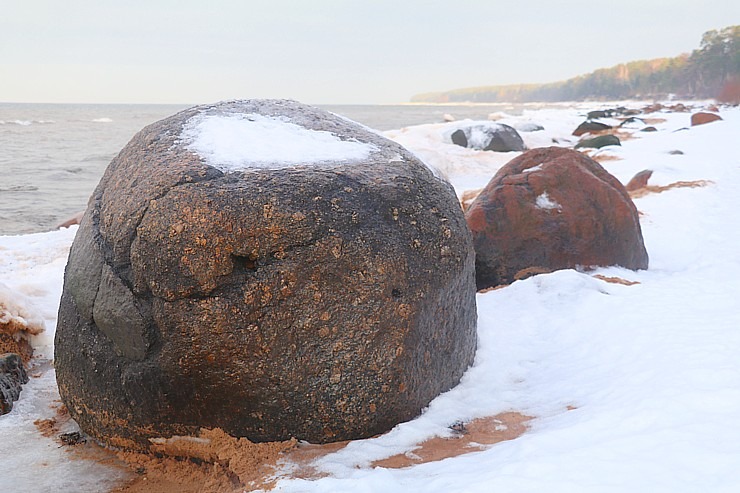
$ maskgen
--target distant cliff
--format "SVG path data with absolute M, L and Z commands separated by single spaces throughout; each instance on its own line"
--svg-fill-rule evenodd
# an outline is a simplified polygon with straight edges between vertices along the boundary
M 717 98 L 732 102 L 740 102 L 740 26 L 731 26 L 723 29 L 708 31 L 702 37 L 700 47 L 691 53 L 669 58 L 628 62 L 563 81 L 544 84 L 528 84 L 474 87 L 412 96 L 411 102 L 478 102 L 482 103 L 497 102 L 545 102 L 591 100 L 610 100 L 640 98 L 644 99 L 663 98 L 671 94 L 686 98 Z

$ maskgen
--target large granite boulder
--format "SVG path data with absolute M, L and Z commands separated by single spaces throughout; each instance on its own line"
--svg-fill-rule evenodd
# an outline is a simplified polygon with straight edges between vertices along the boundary
M 622 184 L 595 161 L 577 151 L 556 147 L 531 150 L 514 159 L 501 168 L 467 210 L 466 219 L 473 234 L 476 256 L 476 274 L 478 290 L 514 281 L 522 271 L 535 269 L 540 272 L 568 268 L 617 265 L 632 269 L 645 269 L 648 265 L 648 256 L 644 246 L 637 210 Z
M 8 413 L 12 410 L 13 403 L 19 399 L 22 385 L 28 382 L 28 377 L 24 368 L 22 359 L 18 354 L 10 353 L 0 354 L 0 415 Z
M 478 150 L 501 152 L 517 152 L 524 151 L 526 147 L 519 133 L 512 127 L 506 124 L 490 122 L 480 122 L 461 127 L 454 131 L 450 136 L 452 143 L 463 147 Z
M 105 443 L 131 449 L 147 449 L 150 438 L 194 434 L 199 428 L 220 428 L 230 434 L 256 441 L 296 439 L 324 442 L 373 436 L 417 415 L 435 396 L 457 384 L 477 348 L 473 244 L 453 189 L 404 148 L 344 118 L 296 102 L 250 100 L 195 107 L 151 125 L 139 132 L 111 163 L 92 196 L 70 252 L 56 333 L 55 362 L 61 397 L 83 430 Z

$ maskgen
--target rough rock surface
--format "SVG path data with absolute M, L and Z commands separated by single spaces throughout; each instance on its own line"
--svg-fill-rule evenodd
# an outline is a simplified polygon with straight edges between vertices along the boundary
M 547 271 L 566 268 L 617 265 L 632 269 L 645 269 L 648 265 L 648 256 L 644 246 L 637 210 L 621 183 L 595 161 L 576 151 L 557 147 L 530 150 L 502 167 L 467 210 L 466 219 L 472 232 L 476 251 L 476 274 L 478 290 L 513 282 L 524 269 L 541 269 Z
M 25 371 L 21 357 L 13 353 L 0 354 L 0 415 L 8 413 L 12 410 L 13 403 L 19 399 L 22 385 L 28 382 L 28 377 Z
M 701 125 L 712 122 L 722 120 L 722 119 L 719 115 L 712 113 L 703 112 L 699 112 L 691 115 L 691 126 L 696 126 Z
M 625 189 L 629 192 L 642 188 L 646 187 L 649 179 L 652 175 L 654 171 L 647 169 L 641 171 L 634 175 L 632 179 L 625 185 Z
M 251 100 L 195 107 L 144 128 L 112 161 L 91 198 L 70 252 L 55 341 L 55 363 L 61 396 L 82 430 L 111 445 L 132 449 L 148 449 L 149 438 L 193 434 L 200 428 L 220 428 L 231 435 L 257 441 L 296 439 L 324 442 L 373 436 L 417 415 L 436 395 L 454 386 L 472 361 L 477 346 L 473 243 L 453 190 L 404 148 L 347 120 L 295 102 Z M 223 169 L 190 149 L 182 129 L 209 118 L 286 123 L 318 137 L 372 147 L 369 156 L 293 163 L 247 163 L 243 171 Z M 255 148 L 283 150 L 296 142 L 256 139 Z
M 581 136 L 585 134 L 610 130 L 612 127 L 606 124 L 601 123 L 599 122 L 587 121 L 582 123 L 573 131 L 572 135 L 577 136 Z
M 484 122 L 463 127 L 456 130 L 452 133 L 450 137 L 453 143 L 460 146 L 478 150 L 501 152 L 525 151 L 526 147 L 521 137 L 513 127 L 505 124 L 489 122 Z
M 610 135 L 601 135 L 593 138 L 585 139 L 579 142 L 574 148 L 601 148 L 606 146 L 615 145 L 621 146 L 620 140 L 617 136 L 608 134 Z

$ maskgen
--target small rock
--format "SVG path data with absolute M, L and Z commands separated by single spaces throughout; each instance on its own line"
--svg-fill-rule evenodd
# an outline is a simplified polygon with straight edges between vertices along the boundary
M 581 136 L 587 133 L 591 133 L 605 131 L 611 129 L 612 127 L 603 123 L 590 121 L 587 121 L 580 124 L 574 131 L 571 135 L 577 136 Z
M 625 187 L 628 192 L 636 190 L 642 188 L 646 187 L 649 179 L 654 172 L 651 170 L 644 170 L 639 172 L 629 181 Z
M 591 111 L 587 113 L 587 118 L 588 120 L 601 118 L 606 118 L 611 116 L 611 110 L 594 110 L 596 111 Z
M 657 130 L 657 128 L 653 126 L 648 126 L 640 130 L 642 132 L 656 132 Z
M 592 138 L 583 140 L 578 143 L 575 147 L 576 149 L 581 148 L 596 148 L 596 149 L 611 145 L 622 146 L 619 138 L 614 135 L 603 135 Z
M 670 155 L 684 155 L 684 152 L 680 150 L 672 150 L 667 153 Z
M 619 127 L 623 128 L 634 129 L 641 129 L 645 127 L 645 121 L 639 118 L 635 117 L 631 117 L 626 119 L 620 123 Z
M 668 108 L 670 111 L 677 112 L 686 112 L 690 111 L 688 107 L 681 103 L 676 103 L 678 104 L 673 105 Z
M 13 403 L 19 399 L 22 385 L 28 382 L 28 377 L 24 368 L 21 358 L 18 354 L 10 353 L 0 354 L 0 415 L 8 413 L 12 410 Z

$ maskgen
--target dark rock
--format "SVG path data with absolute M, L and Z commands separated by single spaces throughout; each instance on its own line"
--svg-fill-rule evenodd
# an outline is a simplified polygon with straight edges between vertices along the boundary
M 677 104 L 670 106 L 668 109 L 673 112 L 687 112 L 691 110 L 683 104 L 681 103 L 677 103 Z
M 24 368 L 22 360 L 19 355 L 12 353 L 0 354 L 0 415 L 8 413 L 12 410 L 13 403 L 19 399 L 22 385 L 28 382 L 28 377 Z
M 468 141 L 467 137 L 465 133 L 462 129 L 456 129 L 451 135 L 451 139 L 453 144 L 464 147 L 468 147 Z
M 639 172 L 625 185 L 625 189 L 629 192 L 642 188 L 646 187 L 649 179 L 652 176 L 653 172 L 652 170 L 644 170 Z
M 611 129 L 612 127 L 603 123 L 590 121 L 587 121 L 580 124 L 574 131 L 571 135 L 577 136 L 581 136 L 587 133 L 591 133 L 605 131 Z
M 613 145 L 622 146 L 619 138 L 614 135 L 609 134 L 607 135 L 601 135 L 593 138 L 581 140 L 575 147 L 576 149 L 581 148 L 600 148 Z
M 718 115 L 711 113 L 702 112 L 698 112 L 691 116 L 691 126 L 696 126 L 705 124 L 710 123 L 716 121 L 722 120 L 722 118 Z
M 667 153 L 670 155 L 684 155 L 684 152 L 680 150 L 672 150 Z
M 626 128 L 636 128 L 640 129 L 645 127 L 645 123 L 642 119 L 635 117 L 631 117 L 626 119 L 620 123 L 619 127 Z
M 654 103 L 652 104 L 647 106 L 643 108 L 643 113 L 647 114 L 657 112 L 662 110 L 666 108 L 660 103 Z
M 641 128 L 641 132 L 656 132 L 657 130 L 658 129 L 653 126 L 648 126 L 642 129 Z
M 612 116 L 612 114 L 610 110 L 594 110 L 596 111 L 591 111 L 587 113 L 587 118 L 588 120 L 601 118 L 606 118 Z
M 556 147 L 532 149 L 502 167 L 467 210 L 466 219 L 472 232 L 476 253 L 476 277 L 478 290 L 512 282 L 524 272 L 543 272 L 566 268 L 617 265 L 632 269 L 645 269 L 648 265 L 648 256 L 644 246 L 637 211 L 623 185 L 595 161 L 577 151 Z
M 66 271 L 55 342 L 55 364 L 61 397 L 84 432 L 112 446 L 147 450 L 150 438 L 195 434 L 199 428 L 220 428 L 232 435 L 256 441 L 296 439 L 324 442 L 373 436 L 415 416 L 437 395 L 455 385 L 472 361 L 477 344 L 473 244 L 454 191 L 407 150 L 347 120 L 298 103 L 286 101 L 237 101 L 193 108 L 144 128 L 112 161 L 91 198 L 72 247 Z M 272 125 L 291 125 L 312 136 L 322 135 L 366 149 L 365 155 L 298 162 L 247 162 L 242 170 L 225 167 L 222 162 L 188 149 L 197 123 L 216 118 L 236 120 L 253 129 L 250 122 L 270 120 Z M 269 144 L 276 148 L 297 145 L 292 139 Z
M 452 143 L 465 147 L 478 150 L 501 152 L 519 152 L 527 149 L 523 141 L 515 129 L 508 125 L 499 123 L 487 122 L 469 125 L 458 129 L 452 133 L 451 137 Z
M 587 120 L 602 118 L 609 118 L 621 115 L 625 115 L 630 116 L 635 115 L 640 113 L 640 110 L 629 109 L 623 106 L 619 106 L 619 107 L 600 110 L 591 111 L 587 113 Z

